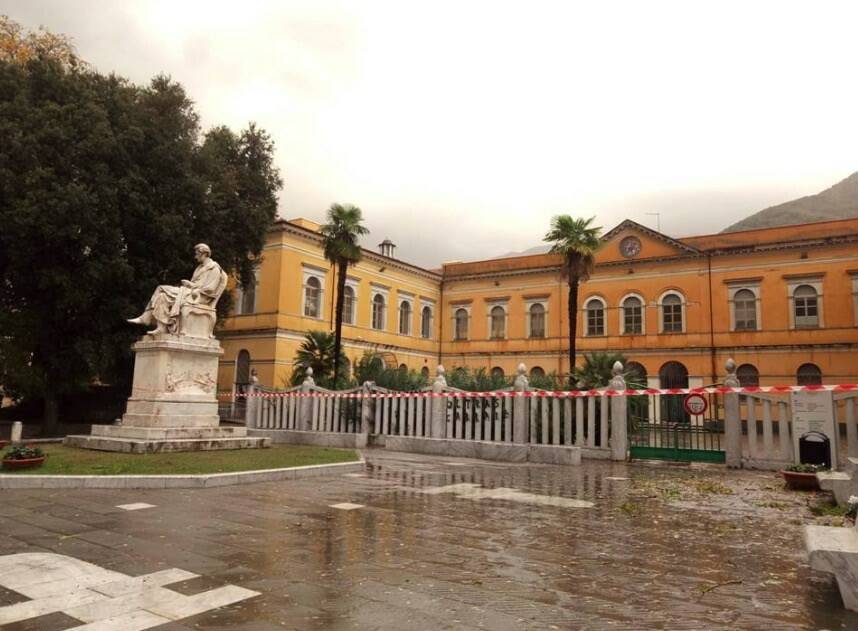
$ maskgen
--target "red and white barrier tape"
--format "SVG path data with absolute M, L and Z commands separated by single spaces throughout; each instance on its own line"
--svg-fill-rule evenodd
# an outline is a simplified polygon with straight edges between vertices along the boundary
M 460 398 L 464 399 L 481 398 L 573 398 L 662 395 L 713 394 L 726 394 L 733 393 L 742 394 L 771 393 L 780 394 L 807 391 L 828 391 L 837 393 L 858 391 L 858 384 L 838 384 L 836 385 L 809 385 L 805 386 L 789 385 L 732 387 L 720 386 L 660 389 L 656 388 L 618 390 L 606 389 L 562 391 L 543 391 L 539 390 L 523 391 L 445 392 L 436 393 L 431 391 L 413 392 L 355 392 L 349 393 L 327 392 L 275 392 L 258 391 L 245 394 L 220 393 L 218 397 L 223 399 L 258 398 L 268 399 L 277 398 L 318 398 L 365 399 L 436 398 Z

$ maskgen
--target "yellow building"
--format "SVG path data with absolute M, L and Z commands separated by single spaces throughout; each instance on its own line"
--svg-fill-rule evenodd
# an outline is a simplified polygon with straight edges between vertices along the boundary
M 579 356 L 592 350 L 622 352 L 652 386 L 704 385 L 722 380 L 726 358 L 734 357 L 744 383 L 840 383 L 858 380 L 858 219 L 675 239 L 627 220 L 604 235 L 592 278 L 581 286 L 577 338 Z M 381 254 L 365 250 L 364 260 L 350 271 L 344 339 L 346 356 L 353 361 L 369 348 L 383 352 L 388 364 L 433 373 L 439 360 L 449 370 L 464 366 L 512 375 L 521 361 L 533 372 L 568 372 L 568 292 L 559 257 L 547 254 L 448 264 L 438 271 L 426 270 L 395 259 L 390 242 L 384 242 Z M 226 320 L 219 334 L 225 349 L 218 386 L 227 392 L 248 379 L 248 366 L 257 370 L 261 384 L 282 387 L 292 373 L 292 360 L 306 330 L 333 330 L 334 272 L 322 255 L 318 224 L 300 219 L 277 222 L 269 232 L 255 292 L 237 298 L 238 314 Z
M 269 231 L 253 291 L 235 290 L 235 314 L 226 320 L 218 333 L 225 350 L 219 373 L 219 389 L 227 391 L 248 382 L 250 370 L 255 370 L 262 385 L 285 387 L 292 375 L 294 357 L 308 330 L 333 331 L 336 272 L 323 255 L 319 225 L 306 219 L 276 221 Z M 386 254 L 365 250 L 363 260 L 348 270 L 343 332 L 344 353 L 352 364 L 368 349 L 380 352 L 389 366 L 403 366 L 432 375 L 438 360 L 437 310 L 440 299 L 441 277 L 439 273 L 423 269 L 394 258 L 394 245 L 388 242 L 382 245 Z

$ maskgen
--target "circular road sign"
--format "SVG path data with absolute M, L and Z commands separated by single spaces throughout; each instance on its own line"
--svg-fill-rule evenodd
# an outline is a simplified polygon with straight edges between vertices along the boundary
M 684 409 L 691 415 L 697 416 L 705 413 L 708 407 L 707 399 L 702 395 L 693 393 L 686 396 L 684 400 Z

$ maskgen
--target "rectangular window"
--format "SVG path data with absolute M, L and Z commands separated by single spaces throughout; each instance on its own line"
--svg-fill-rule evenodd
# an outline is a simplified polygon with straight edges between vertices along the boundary
M 587 316 L 587 335 L 592 336 L 597 336 L 604 335 L 604 311 L 600 304 L 598 307 L 589 307 L 586 312 Z
M 643 330 L 642 308 L 639 304 L 634 306 L 628 306 L 624 307 L 624 332 L 627 334 L 641 334 Z
M 737 331 L 742 330 L 757 330 L 756 313 L 756 300 L 749 300 L 747 301 L 735 301 L 735 327 Z
M 663 328 L 664 332 L 682 332 L 682 304 L 669 304 L 665 303 L 663 306 Z
M 346 287 L 343 299 L 343 323 L 353 325 L 354 323 L 354 291 L 351 287 Z
M 545 314 L 544 310 L 536 311 L 538 310 L 531 310 L 530 318 L 531 336 L 533 338 L 545 338 Z

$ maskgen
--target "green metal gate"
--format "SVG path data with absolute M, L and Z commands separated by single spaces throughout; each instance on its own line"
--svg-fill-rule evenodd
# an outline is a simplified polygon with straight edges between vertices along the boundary
M 710 417 L 697 424 L 692 423 L 682 407 L 683 395 L 660 395 L 657 402 L 650 397 L 629 397 L 638 401 L 630 401 L 629 410 L 629 433 L 630 453 L 631 459 L 651 459 L 723 463 L 726 459 L 722 444 L 723 423 L 718 420 L 719 400 L 711 395 L 709 412 Z M 658 405 L 659 414 L 657 419 L 650 419 L 650 411 L 655 410 Z

